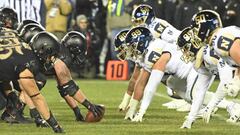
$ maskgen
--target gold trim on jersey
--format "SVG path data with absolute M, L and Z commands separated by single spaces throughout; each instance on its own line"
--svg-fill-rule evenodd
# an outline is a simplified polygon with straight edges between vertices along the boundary
M 219 28 L 215 29 L 212 33 L 212 34 L 207 41 L 207 43 L 211 48 L 212 46 L 212 42 L 214 37 L 220 29 L 221 28 Z
M 196 60 L 194 65 L 196 69 L 200 68 L 201 64 L 202 66 L 203 60 L 203 52 L 205 47 L 201 47 L 198 52 L 196 56 Z
M 31 50 L 30 46 L 28 44 L 24 43 L 19 40 L 18 36 L 15 31 L 9 29 L 5 29 L 5 28 L 1 30 L 0 41 L 0 60 L 4 60 L 8 58 L 12 55 L 13 51 L 14 51 L 19 54 L 22 55 L 23 55 L 22 48 L 28 49 Z

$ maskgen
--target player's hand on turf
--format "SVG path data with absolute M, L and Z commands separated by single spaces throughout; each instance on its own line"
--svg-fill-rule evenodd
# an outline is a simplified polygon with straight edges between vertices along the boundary
M 193 121 L 188 119 L 186 119 L 181 127 L 183 129 L 191 129 L 191 127 L 193 123 Z
M 138 112 L 134 117 L 132 120 L 134 122 L 142 122 L 144 114 L 145 113 Z
M 206 106 L 203 111 L 203 116 L 202 114 L 203 120 L 204 122 L 209 123 L 213 109 L 214 108 Z
M 132 120 L 134 116 L 135 112 L 135 109 L 134 109 L 130 107 L 127 112 L 124 119 L 127 120 Z
M 128 104 L 127 102 L 121 102 L 121 103 L 118 107 L 119 111 L 126 111 Z

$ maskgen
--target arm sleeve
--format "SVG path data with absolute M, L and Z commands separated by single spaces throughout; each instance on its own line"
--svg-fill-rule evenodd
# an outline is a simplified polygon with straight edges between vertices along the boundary
M 218 86 L 216 91 L 211 100 L 208 104 L 208 106 L 213 108 L 221 102 L 225 96 L 225 93 L 223 89 L 223 85 L 228 82 L 232 79 L 234 75 L 234 71 L 235 69 L 226 64 L 222 61 L 220 61 L 217 66 L 218 66 L 218 70 L 219 74 L 220 82 Z
M 156 91 L 158 86 L 161 81 L 164 74 L 164 72 L 159 70 L 152 70 L 152 71 L 147 84 L 144 90 L 144 93 L 142 101 L 139 112 L 145 113 L 151 101 L 153 96 Z

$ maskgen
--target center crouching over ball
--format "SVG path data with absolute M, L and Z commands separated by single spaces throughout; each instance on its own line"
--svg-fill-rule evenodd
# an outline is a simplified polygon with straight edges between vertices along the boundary
M 88 113 L 87 113 L 85 118 L 85 122 L 98 122 L 102 120 L 104 116 L 105 112 L 105 106 L 103 105 L 96 105 L 97 109 L 99 109 L 100 114 L 97 116 L 96 117 L 92 111 L 88 111 Z

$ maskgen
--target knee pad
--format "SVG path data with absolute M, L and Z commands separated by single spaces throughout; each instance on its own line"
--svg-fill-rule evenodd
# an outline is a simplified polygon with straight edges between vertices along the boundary
M 36 75 L 35 78 L 36 83 L 39 90 L 40 90 L 45 86 L 46 82 L 46 78 L 44 74 L 40 73 Z
M 73 80 L 71 80 L 65 84 L 61 86 L 58 86 L 59 92 L 60 93 L 62 97 L 67 95 L 74 96 L 78 90 L 79 88 Z

